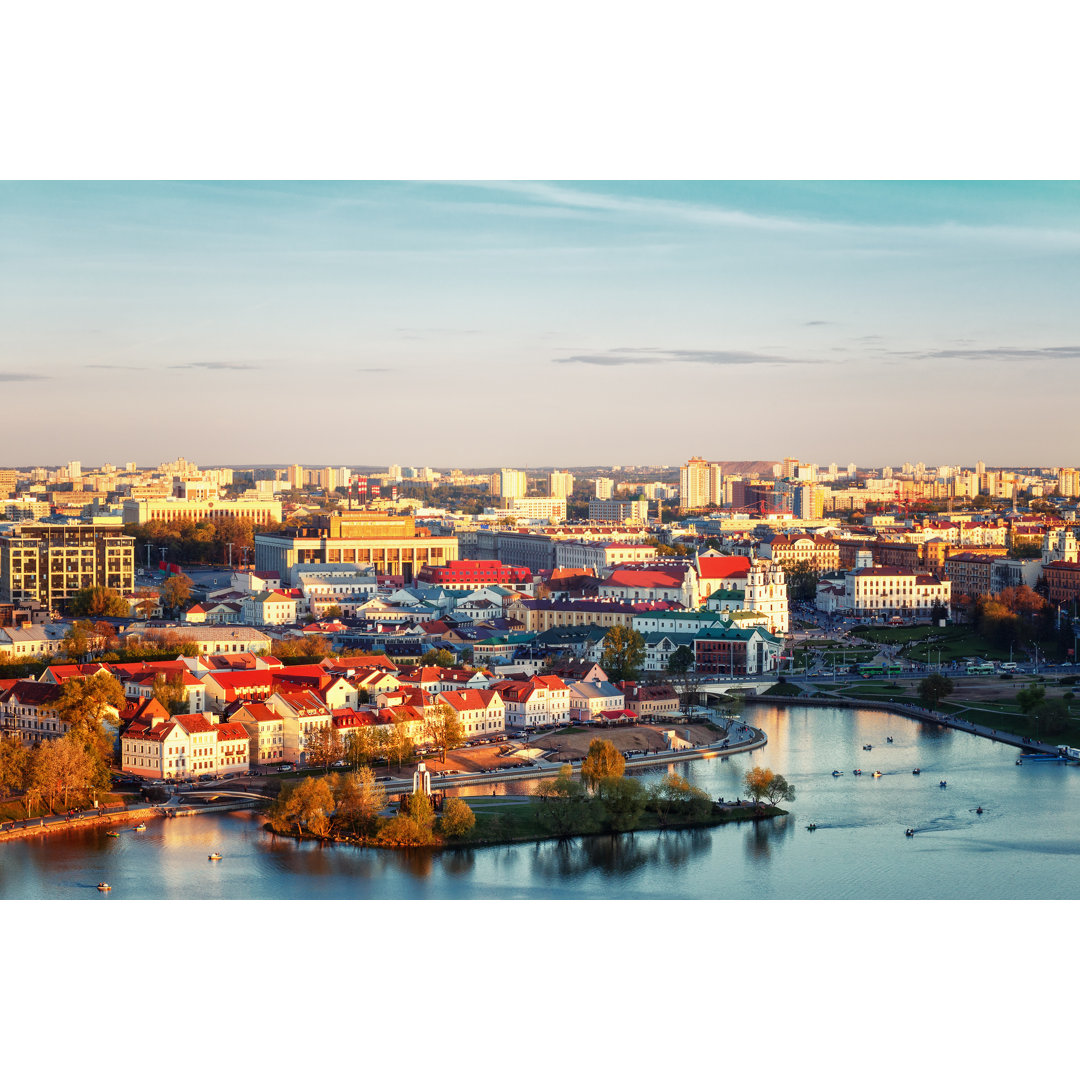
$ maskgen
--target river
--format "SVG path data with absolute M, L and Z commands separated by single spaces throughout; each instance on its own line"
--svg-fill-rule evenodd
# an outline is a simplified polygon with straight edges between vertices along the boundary
M 152 820 L 144 833 L 124 825 L 118 838 L 105 837 L 105 828 L 0 845 L 0 898 L 9 899 L 377 899 L 980 899 L 1071 899 L 1080 895 L 1080 768 L 1054 764 L 1015 765 L 1016 750 L 971 735 L 865 710 L 754 707 L 745 718 L 768 733 L 768 747 L 748 755 L 694 761 L 673 767 L 716 796 L 737 797 L 744 769 L 759 763 L 784 774 L 798 792 L 789 817 L 705 829 L 441 852 L 400 852 L 319 845 L 272 837 L 246 812 Z M 104 879 L 114 887 L 108 895 L 95 888 Z M 224 855 L 218 863 L 206 859 L 211 850 Z M 524 785 L 503 785 L 501 790 L 527 790 Z

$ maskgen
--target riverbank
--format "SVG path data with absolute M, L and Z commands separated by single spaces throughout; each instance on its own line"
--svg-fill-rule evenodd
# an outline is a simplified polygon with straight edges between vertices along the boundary
M 858 709 L 896 714 L 921 722 L 931 722 L 1012 746 L 1027 752 L 1058 754 L 1057 746 L 990 726 L 977 724 L 957 715 L 903 702 L 885 701 L 852 697 L 830 696 L 798 696 L 786 697 L 772 695 L 759 698 L 747 697 L 743 703 L 770 706 L 797 706 Z
M 88 810 L 75 817 L 69 818 L 60 816 L 22 821 L 4 822 L 0 828 L 0 842 L 59 834 L 139 821 L 160 816 L 162 812 L 160 804 L 145 804 L 113 808 L 103 808 L 100 816 L 97 810 Z

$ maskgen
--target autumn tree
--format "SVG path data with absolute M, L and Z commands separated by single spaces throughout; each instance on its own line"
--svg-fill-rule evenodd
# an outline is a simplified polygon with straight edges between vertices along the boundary
M 271 815 L 272 822 L 279 826 L 295 826 L 302 837 L 306 828 L 314 836 L 326 836 L 329 832 L 331 819 L 335 809 L 335 801 L 330 786 L 325 778 L 308 777 L 298 784 L 284 786 Z
M 645 658 L 645 642 L 641 633 L 629 627 L 615 626 L 607 634 L 602 655 L 601 665 L 611 681 L 615 682 L 634 679 Z
M 332 723 L 312 729 L 305 738 L 305 751 L 307 764 L 328 771 L 330 766 L 344 756 L 345 748 L 341 735 Z
M 447 798 L 444 803 L 438 822 L 438 830 L 444 837 L 455 838 L 465 835 L 474 828 L 476 819 L 473 810 L 462 798 Z
M 152 686 L 153 697 L 169 712 L 170 716 L 188 712 L 189 698 L 182 671 L 171 672 L 168 676 L 161 672 L 155 675 Z
M 336 794 L 337 814 L 359 835 L 369 837 L 376 833 L 380 816 L 388 801 L 384 787 L 376 781 L 374 774 L 370 767 L 364 766 L 355 773 L 339 777 Z
M 94 762 L 92 789 L 106 792 L 111 786 L 110 766 L 115 752 L 115 731 L 106 724 L 115 718 L 125 703 L 122 687 L 116 678 L 108 672 L 102 672 L 85 679 L 68 679 L 62 685 L 57 711 L 62 721 L 70 725 L 70 734 L 84 745 Z
M 574 778 L 572 767 L 567 763 L 560 767 L 557 777 L 541 780 L 537 787 L 537 795 L 541 798 L 537 818 L 547 830 L 558 836 L 569 836 L 575 833 L 586 831 L 591 827 L 593 817 L 591 804 L 583 784 Z
M 93 643 L 92 627 L 88 621 L 77 621 L 71 625 L 65 634 L 61 644 L 61 650 L 69 661 L 76 662 L 84 660 L 91 651 Z
M 442 763 L 446 762 L 446 752 L 461 746 L 464 741 L 464 729 L 456 710 L 447 704 L 443 703 L 428 710 L 424 724 L 424 737 L 432 746 L 440 751 Z
M 370 726 L 362 726 L 351 731 L 346 735 L 344 756 L 348 765 L 355 769 L 368 764 L 375 756 L 375 744 L 374 729 Z
M 593 739 L 590 743 L 586 757 L 581 767 L 581 776 L 586 785 L 595 790 L 603 780 L 621 777 L 625 770 L 625 758 L 610 741 L 602 739 Z
M 389 738 L 385 747 L 387 756 L 396 762 L 396 766 L 400 768 L 404 760 L 412 755 L 415 749 L 414 743 L 409 733 L 409 722 L 404 718 L 398 719 L 390 727 Z
M 185 573 L 171 574 L 165 581 L 161 588 L 161 602 L 167 609 L 175 611 L 187 602 L 191 595 L 192 581 Z
M 770 787 L 776 776 L 772 770 L 758 766 L 746 771 L 744 778 L 743 793 L 753 802 L 761 802 L 766 798 Z
M 4 798 L 13 792 L 23 790 L 27 782 L 29 752 L 19 739 L 0 736 L 0 798 Z
M 774 806 L 781 801 L 794 802 L 796 797 L 794 785 L 789 782 L 780 774 L 775 774 L 769 782 L 765 790 L 765 798 Z
M 456 663 L 456 659 L 453 653 L 445 649 L 432 648 L 426 651 L 420 658 L 420 664 L 423 666 L 430 666 L 448 668 L 454 667 Z

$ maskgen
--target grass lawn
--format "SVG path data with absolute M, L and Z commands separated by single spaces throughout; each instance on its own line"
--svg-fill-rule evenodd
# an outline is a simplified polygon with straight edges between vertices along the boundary
M 776 683 L 758 696 L 779 696 L 790 697 L 799 696 L 803 691 L 801 687 L 796 684 L 788 683 Z

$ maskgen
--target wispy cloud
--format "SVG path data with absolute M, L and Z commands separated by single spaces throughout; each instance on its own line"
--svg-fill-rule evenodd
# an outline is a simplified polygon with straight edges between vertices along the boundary
M 110 370 L 120 370 L 139 371 L 146 370 L 144 367 L 135 365 L 109 364 L 88 364 L 84 366 L 91 369 Z
M 1022 362 L 1042 360 L 1071 360 L 1080 359 L 1080 345 L 1030 348 L 1010 347 L 995 347 L 968 349 L 949 349 L 928 352 L 921 354 L 925 359 L 949 359 Z
M 803 325 L 807 327 L 835 325 L 831 322 L 822 320 L 812 320 L 804 323 Z
M 188 363 L 168 365 L 172 369 L 195 369 L 218 370 L 257 370 L 262 365 L 229 361 L 193 361 Z
M 704 350 L 668 350 L 652 348 L 621 348 L 598 353 L 584 353 L 554 358 L 553 362 L 563 364 L 580 364 L 607 367 L 635 365 L 661 365 L 675 363 L 685 363 L 721 366 L 818 364 L 829 362 L 820 359 L 797 357 L 742 351 Z
M 33 373 L 5 372 L 0 372 L 0 382 L 19 382 L 44 380 L 50 377 Z

